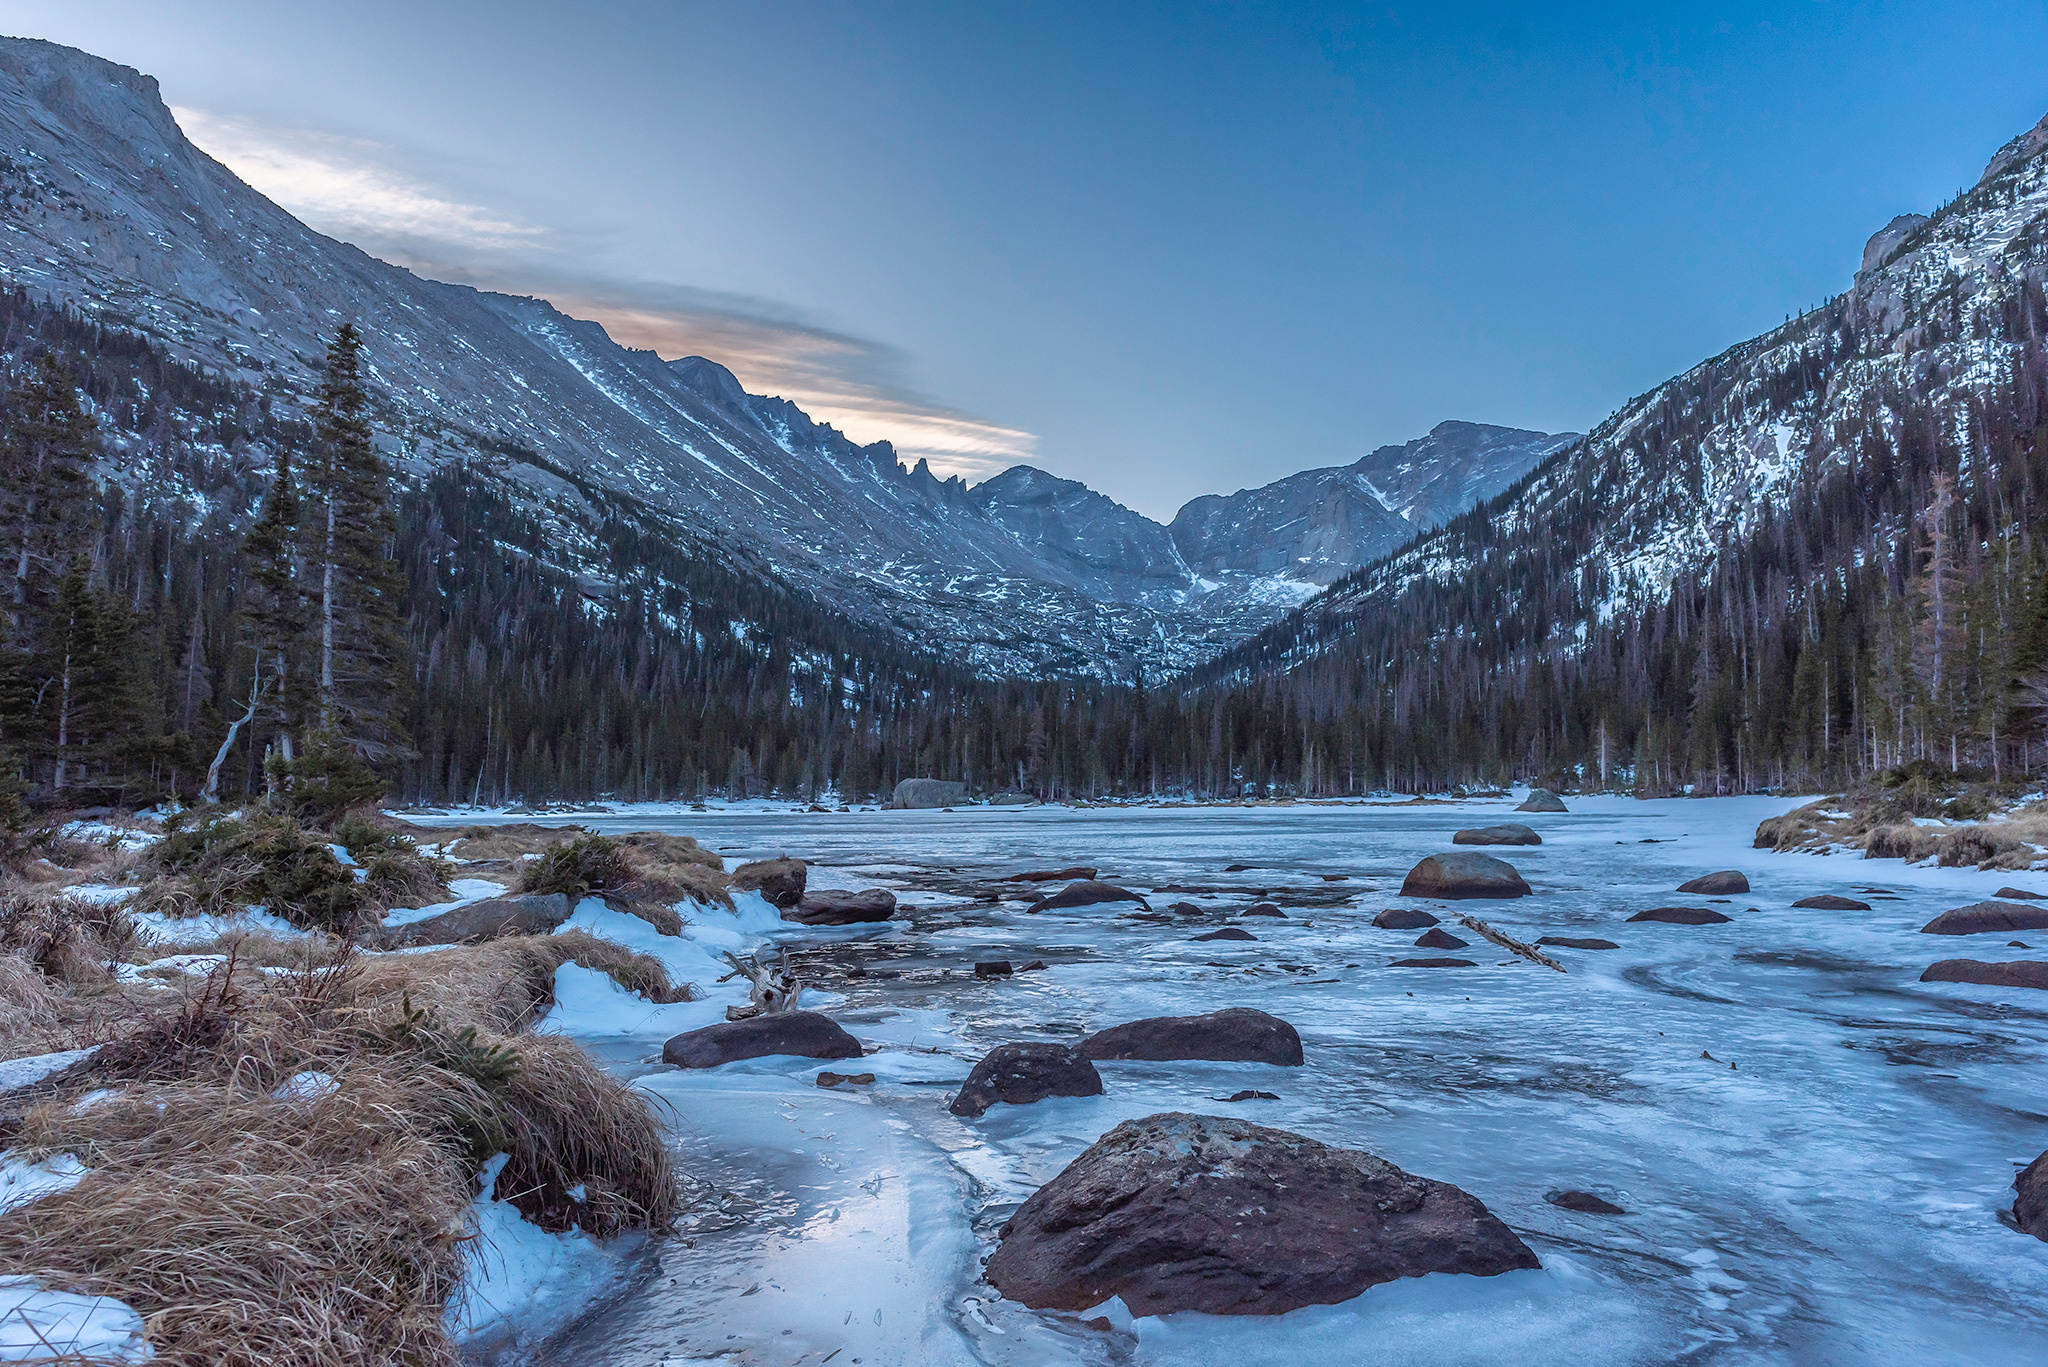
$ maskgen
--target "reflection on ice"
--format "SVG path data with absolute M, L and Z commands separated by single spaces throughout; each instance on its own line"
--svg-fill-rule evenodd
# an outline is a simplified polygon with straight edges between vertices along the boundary
M 821 886 L 894 886 L 907 920 L 830 932 L 782 924 L 765 905 L 702 915 L 682 941 L 587 902 L 573 922 L 655 954 L 709 995 L 674 1009 L 609 1001 L 571 973 L 555 1025 L 587 1038 L 671 1108 L 685 1168 L 706 1186 L 689 1228 L 653 1252 L 644 1282 L 576 1331 L 557 1356 L 582 1363 L 745 1362 L 1226 1364 L 2036 1362 L 2047 1323 L 2048 1247 L 1999 1223 L 2014 1169 L 2048 1146 L 2040 1085 L 2048 1007 L 2015 991 L 1916 982 L 1925 964 L 1956 951 L 1917 932 L 1935 912 L 1985 897 L 2015 876 L 1752 851 L 1750 831 L 1792 801 L 1574 802 L 1570 815 L 1522 815 L 1546 843 L 1505 851 L 1535 895 L 1480 912 L 1509 936 L 1605 937 L 1616 951 L 1557 950 L 1562 976 L 1475 941 L 1469 969 L 1390 969 L 1416 935 L 1372 928 L 1416 858 L 1448 848 L 1450 831 L 1503 818 L 1507 805 L 1083 811 L 1055 810 L 582 818 L 598 827 L 677 829 L 744 859 L 788 852 L 819 861 Z M 1117 1121 L 1173 1108 L 1233 1114 L 1379 1155 L 1478 1195 L 1539 1253 L 1543 1270 L 1487 1279 L 1436 1276 L 1381 1286 L 1350 1302 L 1264 1319 L 1091 1317 L 1027 1312 L 978 1283 L 979 1262 L 1014 1207 Z M 1061 1040 L 1126 1019 L 1255 1005 L 1297 1026 L 1307 1065 L 1103 1063 L 1106 1095 L 994 1108 L 974 1122 L 945 1113 L 951 1091 L 986 1049 L 1010 1040 Z M 872 1051 L 855 1066 L 776 1057 L 691 1074 L 652 1067 L 665 1033 L 745 998 L 717 956 L 770 939 L 797 950 L 821 983 L 804 1005 L 825 1008 Z M 978 901 L 977 879 L 1076 862 L 1143 892 L 1174 882 L 1204 891 L 1153 897 L 1202 909 L 1153 922 L 1112 904 L 1025 916 L 1022 901 Z M 1754 890 L 1720 905 L 1726 925 L 1628 923 L 1700 872 L 1740 869 Z M 1193 942 L 1262 897 L 1289 913 L 1248 922 L 1256 942 Z M 1579 1214 L 1543 1200 L 1561 1187 L 1599 1192 L 1627 1215 Z M 978 983 L 973 961 L 1045 959 L 1048 970 Z M 1792 909 L 1791 902 L 1823 891 L 1864 897 L 1869 913 Z M 875 1073 L 873 1085 L 819 1089 L 821 1068 Z M 1967 948 L 1977 958 L 2025 957 L 1996 938 Z M 1279 1099 L 1221 1102 L 1243 1089 Z

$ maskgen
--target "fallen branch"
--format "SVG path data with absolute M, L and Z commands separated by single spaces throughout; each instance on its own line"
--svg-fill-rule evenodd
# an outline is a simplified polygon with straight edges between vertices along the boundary
M 782 953 L 774 965 L 764 965 L 754 954 L 743 959 L 726 950 L 722 956 L 734 970 L 720 978 L 720 983 L 740 976 L 749 979 L 751 1004 L 746 1008 L 728 1008 L 728 1019 L 741 1019 L 759 1015 L 772 1015 L 794 1010 L 803 988 L 788 960 L 786 952 Z
M 1462 924 L 1494 943 L 1528 960 L 1562 973 L 1568 972 L 1559 962 L 1532 946 L 1508 936 L 1475 917 L 1463 913 L 1459 919 Z

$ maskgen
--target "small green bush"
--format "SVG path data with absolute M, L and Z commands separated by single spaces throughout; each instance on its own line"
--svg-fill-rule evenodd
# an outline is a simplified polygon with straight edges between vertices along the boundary
M 178 827 L 157 844 L 152 853 L 158 867 L 175 878 L 172 887 L 156 889 L 155 903 L 191 914 L 232 912 L 245 905 L 261 905 L 300 927 L 346 934 L 359 914 L 368 908 L 371 900 L 351 870 L 342 865 L 322 838 L 309 833 L 292 817 L 260 811 L 244 817 L 223 814 Z
M 619 843 L 602 835 L 586 835 L 549 850 L 528 862 L 523 869 L 517 891 L 524 893 L 564 893 L 576 898 L 588 893 L 620 889 L 634 881 L 635 876 Z

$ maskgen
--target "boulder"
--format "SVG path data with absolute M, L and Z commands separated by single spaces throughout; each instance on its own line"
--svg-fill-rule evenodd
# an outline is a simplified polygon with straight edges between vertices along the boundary
M 1612 950 L 1620 948 L 1616 942 L 1595 938 L 1558 937 L 1547 936 L 1539 938 L 1536 942 L 1538 946 L 1552 946 L 1586 950 Z
M 1379 928 L 1396 930 L 1421 929 L 1438 925 L 1440 919 L 1431 913 L 1417 909 L 1389 908 L 1380 912 L 1373 918 L 1372 925 Z
M 1703 925 L 1729 922 L 1731 917 L 1710 908 L 1690 907 L 1660 907 L 1641 912 L 1629 918 L 1629 922 L 1657 922 L 1682 925 Z
M 506 936 L 550 934 L 568 920 L 575 903 L 566 893 L 496 896 L 464 904 L 431 917 L 379 929 L 378 942 L 386 948 L 467 943 Z
M 1090 879 L 1073 882 L 1059 892 L 1040 899 L 1027 910 L 1034 914 L 1044 911 L 1118 902 L 1132 902 L 1149 909 L 1149 903 L 1139 894 L 1115 885 Z
M 885 889 L 869 889 L 860 891 L 817 890 L 805 893 L 795 906 L 781 910 L 781 919 L 803 924 L 827 926 L 883 922 L 891 918 L 896 908 L 896 900 L 893 893 Z
M 1062 869 L 1029 871 L 1007 876 L 999 881 L 1038 882 L 1081 880 L 1092 880 L 1097 876 L 1098 868 L 1085 866 L 1076 866 Z
M 1840 911 L 1872 911 L 1870 904 L 1861 901 L 1832 894 L 1821 894 L 1798 900 L 1792 904 L 1794 908 Z
M 1435 949 L 1459 949 L 1468 947 L 1468 942 L 1437 927 L 1433 927 L 1427 931 L 1413 943 L 1417 947 Z
M 1257 937 L 1239 927 L 1229 926 L 1211 932 L 1191 937 L 1191 942 L 1218 941 L 1255 941 Z
M 892 809 L 941 809 L 964 800 L 966 795 L 966 787 L 964 783 L 925 778 L 913 778 L 900 781 L 894 789 L 888 806 Z
M 1948 982 L 2001 987 L 2048 989 L 2048 962 L 2030 961 L 1995 963 L 1961 959 L 1951 959 L 1934 963 L 1921 975 L 1920 982 Z
M 1452 968 L 1477 966 L 1475 962 L 1458 958 L 1440 957 L 1423 957 L 1395 961 L 1389 966 L 1415 968 Z
M 988 800 L 990 806 L 1013 806 L 1036 805 L 1038 800 L 1029 794 L 1015 791 L 1004 791 L 991 796 Z
M 1404 881 L 1400 896 L 1446 900 L 1469 899 L 1510 899 L 1529 895 L 1531 890 L 1518 871 L 1504 861 L 1476 852 L 1454 852 L 1425 858 L 1411 870 Z
M 1168 904 L 1166 910 L 1182 915 L 1205 915 L 1205 909 L 1197 904 L 1183 901 Z
M 822 1088 L 833 1088 L 843 1085 L 872 1085 L 876 1079 L 874 1073 L 842 1074 L 830 1071 L 822 1071 L 816 1075 L 816 1085 Z
M 2010 887 L 2003 887 L 1994 892 L 1994 897 L 2000 899 L 2044 900 L 2044 894 L 2037 893 Z
M 1746 876 L 1739 872 L 1730 870 L 1707 874 L 1684 883 L 1676 890 L 1690 895 L 1717 896 L 1747 893 L 1751 890 Z
M 1540 1266 L 1534 1254 L 1476 1198 L 1448 1184 L 1414 1176 L 1369 1153 L 1335 1148 L 1296 1134 L 1231 1118 L 1167 1112 L 1120 1124 L 1026 1201 L 1000 1232 L 1001 1243 L 986 1264 L 985 1279 L 1007 1298 L 1032 1308 L 1079 1311 L 1117 1295 L 1137 1317 L 1194 1311 L 1216 1314 L 1281 1314 L 1309 1305 L 1339 1303 L 1395 1278 L 1449 1272 L 1489 1275 Z
M 2015 1222 L 2021 1230 L 2048 1242 L 2048 1152 L 2044 1152 L 2018 1174 L 2012 1183 L 2017 1196 L 2012 1211 Z
M 1255 916 L 1275 918 L 1286 918 L 1286 914 L 1271 902 L 1258 902 L 1240 912 L 1240 916 Z
M 796 1011 L 763 1015 L 708 1026 L 672 1037 L 664 1044 L 663 1062 L 687 1068 L 707 1068 L 738 1060 L 775 1055 L 833 1059 L 861 1057 L 864 1051 L 856 1039 L 827 1017 L 817 1012 Z
M 2038 907 L 2003 901 L 1987 901 L 1944 912 L 1922 927 L 1922 933 L 1945 935 L 1960 935 L 1984 933 L 2005 933 L 2048 928 L 2048 907 Z
M 1487 827 L 1455 831 L 1452 840 L 1453 845 L 1495 846 L 1500 845 L 1534 846 L 1543 844 L 1540 835 L 1531 828 L 1517 823 L 1507 823 Z
M 1248 1061 L 1299 1067 L 1304 1062 L 1300 1036 L 1288 1022 L 1252 1008 L 1229 1008 L 1198 1016 L 1148 1018 L 1117 1025 L 1089 1036 L 1077 1047 L 1090 1060 L 1174 1061 L 1179 1060 Z
M 979 980 L 1007 977 L 1012 976 L 1013 968 L 1009 960 L 977 961 L 973 969 L 974 977 Z
M 956 1116 L 978 1117 L 996 1102 L 1021 1105 L 1056 1096 L 1090 1096 L 1103 1094 L 1103 1083 L 1093 1063 L 1072 1047 L 1050 1043 L 1015 1043 L 998 1046 L 976 1064 L 948 1109 Z
M 793 908 L 803 899 L 806 888 L 807 867 L 804 861 L 785 856 L 777 859 L 750 862 L 741 865 L 732 873 L 730 887 L 736 891 L 758 891 L 765 900 L 779 909 Z
M 1622 1215 L 1627 1213 L 1624 1209 L 1591 1193 L 1577 1190 L 1547 1192 L 1544 1199 L 1551 1204 L 1576 1212 L 1606 1215 Z
M 1554 792 L 1543 788 L 1532 788 L 1526 800 L 1515 809 L 1522 812 L 1541 813 L 1563 813 L 1568 811 L 1565 805 Z

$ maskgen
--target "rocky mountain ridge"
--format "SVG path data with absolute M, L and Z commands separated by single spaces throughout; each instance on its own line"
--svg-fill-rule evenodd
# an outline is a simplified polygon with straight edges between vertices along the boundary
M 1208 513 L 1164 527 L 1077 483 L 1021 466 L 972 487 L 899 462 L 888 442 L 858 445 L 785 400 L 748 394 L 726 368 L 699 356 L 672 361 L 616 345 L 597 324 L 566 316 L 547 302 L 426 280 L 310 230 L 187 141 L 147 75 L 38 39 L 2 39 L 0 55 L 0 279 L 150 337 L 181 359 L 251 386 L 288 411 L 303 403 L 326 335 L 344 318 L 366 330 L 379 438 L 402 472 L 415 476 L 457 459 L 484 461 L 538 504 L 577 497 L 564 469 L 695 528 L 813 598 L 897 638 L 933 647 L 987 675 L 1127 674 L 1135 664 L 1157 671 L 1187 667 L 1235 643 L 1333 578 L 1397 546 L 1447 508 L 1512 482 L 1547 436 L 1447 423 L 1422 441 L 1220 499 Z

